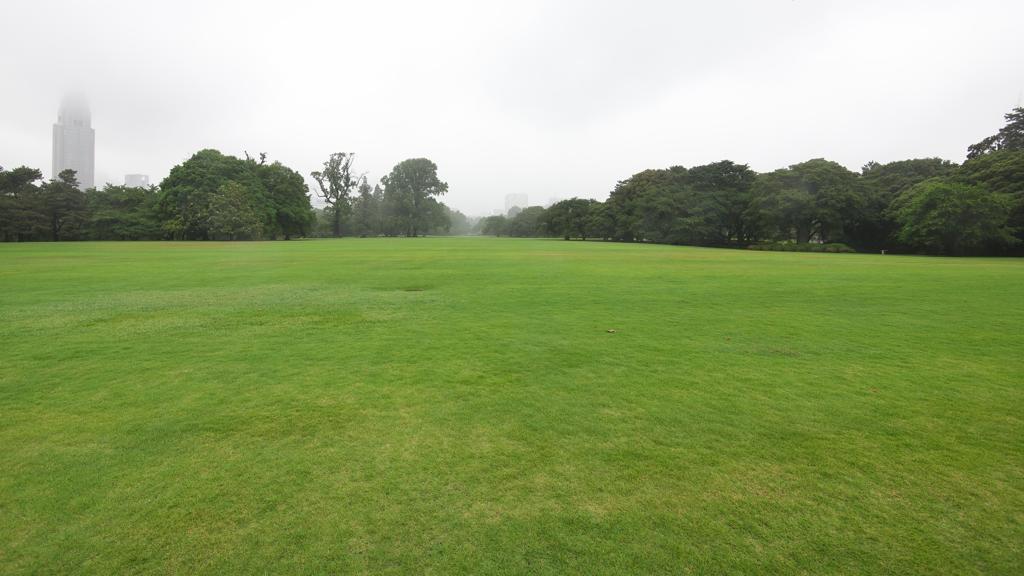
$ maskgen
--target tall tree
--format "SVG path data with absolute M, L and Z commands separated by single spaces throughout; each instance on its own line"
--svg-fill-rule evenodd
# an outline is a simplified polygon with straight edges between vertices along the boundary
M 261 161 L 256 170 L 266 192 L 273 216 L 270 227 L 271 235 L 275 237 L 281 234 L 286 240 L 293 237 L 306 235 L 311 229 L 315 218 L 310 201 L 308 187 L 300 174 L 276 161 L 269 165 L 264 162 L 265 154 L 261 154 Z
M 126 240 L 161 239 L 163 234 L 157 214 L 158 193 L 155 187 L 139 188 L 112 185 L 108 184 L 101 189 L 92 189 L 86 193 L 89 215 L 88 234 L 89 238 L 99 240 Z
M 394 233 L 390 224 L 392 220 L 387 210 L 385 198 L 383 190 L 379 184 L 375 184 L 372 193 L 372 203 L 376 209 L 375 214 L 374 229 L 378 235 L 393 235 Z
M 263 220 L 254 199 L 242 184 L 234 181 L 227 181 L 219 187 L 215 193 L 210 195 L 207 210 L 207 220 L 206 225 L 211 239 L 226 240 L 240 240 L 261 239 L 263 230 Z
M 615 222 L 615 238 L 622 241 L 666 241 L 677 236 L 678 218 L 682 217 L 683 196 L 687 193 L 687 168 L 680 166 L 675 166 L 668 169 L 645 170 L 617 183 L 607 200 Z
M 1018 250 L 1024 246 L 1024 150 L 1002 150 L 978 156 L 965 162 L 956 173 L 956 180 L 969 184 L 983 186 L 990 191 L 1008 197 L 1011 203 L 1011 212 L 1009 224 L 1016 231 L 1016 235 L 1022 242 L 1018 244 Z
M 689 170 L 689 184 L 693 191 L 697 205 L 695 210 L 702 222 L 702 228 L 712 235 L 707 241 L 714 244 L 736 244 L 745 246 L 757 241 L 764 225 L 755 201 L 753 190 L 756 174 L 747 165 L 726 160 L 715 163 L 694 167 Z
M 1010 209 L 1010 201 L 1006 196 L 991 192 L 980 186 L 973 186 L 941 179 L 933 179 L 918 184 L 901 194 L 893 205 L 894 218 L 900 223 L 899 240 L 920 251 L 951 255 L 962 255 L 990 246 L 1005 246 L 1016 241 L 1007 225 Z
M 314 221 L 307 187 L 300 174 L 278 162 L 267 164 L 265 153 L 260 153 L 258 161 L 247 154 L 245 160 L 210 149 L 199 151 L 181 165 L 175 166 L 161 184 L 157 209 L 165 234 L 175 239 L 248 238 L 288 238 L 308 233 Z M 241 231 L 233 224 L 227 225 L 230 232 L 210 227 L 216 222 L 224 222 L 223 210 L 235 205 L 241 206 L 255 214 L 260 226 L 258 233 L 248 228 L 251 214 L 241 216 L 246 223 L 245 230 Z M 237 197 L 238 193 L 246 196 L 243 203 Z M 211 220 L 212 211 L 222 212 Z M 239 185 L 224 188 L 229 182 Z
M 506 235 L 508 226 L 508 219 L 502 215 L 495 215 L 493 216 L 483 218 L 478 224 L 480 227 L 481 234 L 486 235 L 501 236 Z
M 543 217 L 546 210 L 540 206 L 533 206 L 521 209 L 517 214 L 509 219 L 506 230 L 507 235 L 515 237 L 539 237 L 544 236 L 544 230 Z
M 591 208 L 598 203 L 593 200 L 574 197 L 570 199 L 557 202 L 548 208 L 544 214 L 543 223 L 548 233 L 565 239 L 576 238 L 586 239 L 589 234 L 589 220 Z
M 998 151 L 1024 150 L 1024 108 L 1018 107 L 1005 114 L 1006 125 L 995 135 L 986 138 L 968 148 L 967 158 L 972 159 L 982 155 Z
M 585 226 L 587 237 L 596 238 L 607 240 L 613 238 L 615 231 L 615 222 L 608 204 L 600 202 L 595 202 L 589 207 Z
M 78 235 L 86 222 L 87 207 L 85 194 L 79 190 L 79 184 L 74 170 L 67 170 L 61 171 L 57 178 L 43 185 L 42 190 L 42 205 L 49 227 L 52 241 L 56 241 L 74 238 Z
M 648 190 L 638 198 L 638 212 L 640 216 L 640 229 L 643 234 L 642 239 L 649 242 L 672 244 L 705 244 L 712 235 L 706 219 L 698 213 L 700 207 L 691 188 L 685 182 L 662 190 L 656 189 Z
M 804 243 L 814 239 L 824 242 L 843 241 L 844 226 L 857 220 L 862 206 L 862 198 L 858 176 L 838 163 L 822 159 L 814 159 L 759 177 L 755 189 L 763 210 L 782 238 L 795 238 L 798 243 Z
M 353 225 L 356 234 L 360 236 L 374 236 L 378 234 L 379 230 L 377 225 L 378 221 L 378 213 L 380 209 L 376 202 L 373 191 L 365 178 L 362 178 L 358 187 L 358 193 L 353 204 Z
M 423 215 L 422 224 L 422 233 L 429 234 L 445 235 L 449 233 L 451 226 L 448 207 L 434 197 L 429 197 L 424 200 L 422 208 Z
M 956 172 L 956 179 L 965 183 L 971 184 L 982 185 L 991 191 L 997 193 L 1024 197 L 1024 150 L 1002 150 L 973 158 L 962 164 Z
M 38 183 L 42 180 L 43 176 L 39 170 L 22 166 L 8 171 L 0 167 L 0 236 L 5 241 L 23 241 L 32 239 L 46 233 L 49 228 Z
M 276 227 L 275 217 L 276 213 L 261 179 L 255 162 L 244 160 L 207 148 L 198 152 L 182 164 L 174 167 L 160 185 L 161 192 L 158 207 L 165 231 L 175 239 L 210 239 L 212 235 L 209 216 L 211 197 L 219 192 L 225 183 L 234 182 L 241 186 L 259 216 L 267 235 L 272 235 Z
M 390 173 L 382 179 L 386 201 L 396 221 L 406 235 L 414 237 L 427 230 L 436 222 L 438 201 L 434 198 L 446 193 L 449 186 L 438 178 L 436 164 L 425 158 L 416 158 L 402 161 L 394 167 Z
M 334 153 L 324 162 L 322 171 L 315 171 L 310 174 L 319 187 L 318 194 L 328 206 L 332 219 L 333 236 L 338 237 L 342 235 L 342 223 L 349 214 L 351 210 L 352 193 L 359 183 L 362 177 L 352 172 L 352 165 L 355 157 L 355 153 Z
M 795 239 L 797 243 L 809 242 L 814 231 L 815 219 L 814 200 L 810 193 L 800 186 L 799 176 L 789 169 L 780 169 L 770 173 L 760 174 L 755 182 L 754 189 L 761 204 L 760 209 L 774 229 L 774 236 L 787 240 Z
M 899 226 L 892 218 L 889 208 L 892 203 L 902 192 L 919 183 L 932 178 L 942 178 L 952 175 L 957 169 L 957 164 L 938 158 L 925 158 L 898 161 L 882 164 L 871 161 L 862 168 L 861 178 L 863 198 L 862 209 L 855 221 L 846 223 L 845 229 L 848 242 L 856 248 L 869 250 L 892 249 L 894 245 Z

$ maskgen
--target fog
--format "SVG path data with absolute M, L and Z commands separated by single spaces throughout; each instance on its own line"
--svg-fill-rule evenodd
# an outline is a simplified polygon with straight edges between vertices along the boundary
M 0 166 L 37 166 L 49 177 L 52 126 L 63 95 L 78 91 L 89 98 L 96 135 L 96 181 L 120 183 L 125 173 L 146 173 L 155 184 L 196 150 L 211 147 L 238 156 L 263 152 L 308 176 L 333 151 L 357 152 L 356 166 L 376 181 L 401 159 L 424 156 L 434 160 L 451 189 L 444 202 L 469 214 L 491 214 L 509 193 L 528 193 L 532 205 L 573 196 L 605 198 L 615 182 L 645 168 L 700 164 L 729 158 L 762 172 L 816 157 L 828 157 L 856 170 L 864 163 L 934 155 L 961 162 L 967 146 L 1002 127 L 1002 115 L 1020 102 L 1024 83 L 1024 1 L 931 1 L 565 2 L 74 2 L 6 0 L 0 44 L 4 80 L 0 94 Z

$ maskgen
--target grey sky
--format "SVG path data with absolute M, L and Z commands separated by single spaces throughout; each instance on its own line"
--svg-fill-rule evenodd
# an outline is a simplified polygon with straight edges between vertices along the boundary
M 124 173 L 147 172 L 156 183 L 193 152 L 209 146 L 234 155 L 264 151 L 307 176 L 332 151 L 356 151 L 358 168 L 375 181 L 403 158 L 425 156 L 434 160 L 451 188 L 446 203 L 471 214 L 490 214 L 510 192 L 528 192 L 532 205 L 576 195 L 604 199 L 616 181 L 645 168 L 699 164 L 728 158 L 765 171 L 815 157 L 828 157 L 856 170 L 864 163 L 934 155 L 962 162 L 966 146 L 996 131 L 1024 91 L 1024 1 L 822 1 L 788 0 L 681 2 L 516 1 L 512 2 L 184 2 L 4 0 L 0 52 L 4 81 L 0 94 L 0 165 L 49 168 L 51 128 L 63 92 L 76 90 L 89 96 L 96 133 L 96 180 L 120 183 Z

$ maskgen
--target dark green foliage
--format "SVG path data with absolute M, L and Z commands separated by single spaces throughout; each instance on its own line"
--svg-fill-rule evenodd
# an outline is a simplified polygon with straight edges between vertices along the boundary
M 789 250 L 842 244 L 863 251 L 921 251 L 952 254 L 1004 253 L 1024 249 L 1024 109 L 1018 108 L 1006 115 L 1007 124 L 998 134 L 970 147 L 969 160 L 961 166 L 936 157 L 883 163 L 869 162 L 858 174 L 826 159 L 814 159 L 760 175 L 745 165 L 726 160 L 700 166 L 644 170 L 616 184 L 606 202 L 573 197 L 546 208 L 515 208 L 503 216 L 472 220 L 438 201 L 449 187 L 437 177 L 437 166 L 425 157 L 402 161 L 374 187 L 353 171 L 354 153 L 334 153 L 312 176 L 327 207 L 313 211 L 302 176 L 279 163 L 266 164 L 266 154 L 242 159 L 205 149 L 172 170 L 158 189 L 134 190 L 114 185 L 82 195 L 71 172 L 42 185 L 39 171 L 24 167 L 0 173 L 0 236 L 5 241 L 60 239 L 248 239 L 340 235 L 381 236 L 476 233 L 528 237 L 542 236 L 710 246 L 757 246 Z
M 670 242 L 680 239 L 685 225 L 682 221 L 686 216 L 681 213 L 684 206 L 682 197 L 686 194 L 687 171 L 684 167 L 677 166 L 662 170 L 646 170 L 618 183 L 608 199 L 615 224 L 614 238 L 621 241 L 635 241 Z
M 898 161 L 882 164 L 875 162 L 870 162 L 863 167 L 861 175 L 866 187 L 871 190 L 877 190 L 885 198 L 891 200 L 907 189 L 919 183 L 932 178 L 949 176 L 956 171 L 957 165 L 950 161 L 938 158 L 924 158 Z
M 658 187 L 649 189 L 639 196 L 637 204 L 637 212 L 639 216 L 639 236 L 634 239 L 657 243 L 676 244 L 701 244 L 711 231 L 703 227 L 704 221 L 697 213 L 698 207 L 691 190 L 683 186 L 678 186 L 673 182 L 660 191 Z
M 915 185 L 932 178 L 945 177 L 972 184 L 981 184 L 1000 196 L 980 196 L 978 202 L 993 200 L 992 213 L 997 214 L 1009 205 L 1008 230 L 1024 230 L 1024 153 L 1005 150 L 979 156 L 958 169 L 956 164 L 936 158 L 909 160 L 885 164 L 869 163 L 859 176 L 833 161 L 815 159 L 766 174 L 756 175 L 744 166 L 727 161 L 687 169 L 647 170 L 617 185 L 606 205 L 615 224 L 616 239 L 703 245 L 756 244 L 764 238 L 783 242 L 779 246 L 832 244 L 840 242 L 865 250 L 938 251 L 933 243 L 921 243 L 918 229 L 903 235 L 901 228 L 907 220 L 898 221 L 891 207 L 898 196 Z M 988 250 L 1002 251 L 1009 243 L 999 234 L 981 234 L 988 239 L 976 243 L 973 239 L 981 230 L 946 230 L 949 239 L 962 234 L 969 247 L 941 249 L 948 253 L 975 253 Z M 940 220 L 951 226 L 967 226 L 954 219 Z
M 1011 238 L 1010 233 L 1024 234 L 1024 151 L 1001 150 L 972 159 L 962 166 L 937 158 L 915 159 L 884 164 L 868 163 L 859 175 L 832 161 L 815 159 L 766 174 L 755 174 L 745 165 L 724 161 L 691 168 L 677 167 L 644 171 L 618 183 L 606 203 L 577 198 L 558 202 L 546 210 L 535 207 L 509 218 L 491 217 L 479 223 L 483 234 L 521 236 L 550 236 L 713 246 L 745 246 L 765 250 L 840 252 L 855 250 L 960 254 L 1005 253 L 1008 248 L 1022 245 Z M 929 195 L 932 200 L 942 197 L 949 201 L 937 212 L 909 201 L 908 189 L 936 178 L 983 187 L 981 192 L 956 188 Z M 903 196 L 904 202 L 897 207 L 894 203 Z
M 387 233 L 387 225 L 389 221 L 389 217 L 385 210 L 385 200 L 383 190 L 378 183 L 373 187 L 372 198 L 372 202 L 375 208 L 374 219 L 375 232 L 380 235 Z
M 775 231 L 774 236 L 784 239 L 793 239 L 798 243 L 807 243 L 813 238 L 825 243 L 844 239 L 844 226 L 857 220 L 863 205 L 863 197 L 857 175 L 835 162 L 822 159 L 815 159 L 760 176 L 755 188 L 767 221 Z
M 358 194 L 353 202 L 353 229 L 355 234 L 363 237 L 376 235 L 380 233 L 378 224 L 381 207 L 374 196 L 373 191 L 364 177 L 358 187 Z
M 863 202 L 859 217 L 847 225 L 847 236 L 850 243 L 861 249 L 875 251 L 888 247 L 892 249 L 898 230 L 898 224 L 892 219 L 888 209 L 894 200 L 904 191 L 921 182 L 931 178 L 948 176 L 956 172 L 957 164 L 938 158 L 926 158 L 900 161 L 883 164 L 870 162 L 862 168 L 861 175 Z
M 208 149 L 198 152 L 185 162 L 173 168 L 160 185 L 161 191 L 159 210 L 166 232 L 175 239 L 212 239 L 209 216 L 211 196 L 217 194 L 221 187 L 229 182 L 239 183 L 251 195 L 256 197 L 258 205 L 267 207 L 268 221 L 271 217 L 266 191 L 256 172 L 254 164 L 232 156 L 225 155 L 216 150 Z
M 265 164 L 263 154 L 259 163 L 251 159 L 244 160 L 209 149 L 198 152 L 182 164 L 174 167 L 167 178 L 162 182 L 158 210 L 165 232 L 174 239 L 209 239 L 226 237 L 252 239 L 286 237 L 306 234 L 313 223 L 307 188 L 297 173 L 279 163 Z M 236 216 L 229 216 L 224 212 L 235 208 L 244 212 Z
M 1001 150 L 976 157 L 964 163 L 957 173 L 957 179 L 967 184 L 980 185 L 992 192 L 1003 195 L 1009 199 L 1011 206 L 1009 226 L 1014 229 L 1018 239 L 1022 241 L 1017 244 L 1019 251 L 1024 245 L 1024 150 Z
M 827 244 L 815 243 L 774 242 L 749 245 L 747 249 L 762 251 L 806 252 L 827 253 L 853 253 L 857 251 L 843 243 L 831 243 Z
M 507 235 L 508 219 L 504 216 L 497 215 L 483 218 L 480 223 L 480 232 L 485 235 L 502 236 Z
M 52 180 L 41 186 L 41 208 L 50 233 L 50 239 L 55 241 L 80 238 L 86 223 L 87 208 L 85 194 L 79 190 L 74 170 L 64 170 L 59 174 L 57 179 Z
M 700 223 L 694 228 L 704 233 L 704 243 L 724 245 L 746 245 L 757 240 L 762 234 L 765 227 L 765 218 L 757 203 L 753 188 L 757 175 L 746 165 L 724 161 L 689 169 L 689 185 L 693 192 L 694 211 Z
M 546 228 L 543 219 L 545 212 L 545 208 L 538 206 L 532 206 L 521 210 L 507 221 L 506 235 L 516 237 L 542 237 L 546 235 Z
M 158 192 L 156 187 L 142 188 L 108 185 L 101 190 L 94 189 L 87 192 L 86 197 L 89 214 L 89 221 L 87 229 L 88 238 L 96 240 L 143 240 L 160 239 L 164 234 L 157 214 Z
M 206 226 L 211 239 L 220 240 L 243 240 L 260 239 L 263 226 L 258 208 L 254 201 L 254 197 L 247 192 L 246 188 L 237 182 L 229 181 L 219 187 L 217 191 L 209 196 Z
M 420 224 L 423 228 L 421 229 L 423 234 L 432 234 L 445 235 L 450 232 L 451 223 L 449 219 L 449 210 L 447 206 L 433 197 L 426 197 L 423 200 L 419 209 L 421 211 Z
M 39 183 L 43 177 L 39 170 L 23 166 L 9 171 L 0 168 L 0 236 L 5 241 L 21 241 L 39 239 L 45 235 L 47 230 L 47 222 Z
M 314 217 L 310 204 L 308 188 L 300 174 L 278 162 L 267 165 L 262 163 L 256 168 L 260 179 L 266 190 L 269 203 L 274 215 L 270 232 L 272 237 L 282 236 L 286 239 L 298 236 L 304 236 L 311 231 L 314 221 Z
M 956 173 L 958 180 L 970 184 L 982 185 L 992 192 L 1020 197 L 1024 195 L 1024 150 L 1004 150 L 983 155 L 969 160 L 962 165 Z
M 389 227 L 393 231 L 413 237 L 432 229 L 447 228 L 447 215 L 443 205 L 434 198 L 447 192 L 448 186 L 437 177 L 437 165 L 425 157 L 405 160 L 396 165 L 389 174 L 382 179 L 384 206 L 389 215 Z
M 1007 124 L 997 134 L 984 139 L 980 142 L 969 147 L 967 157 L 971 159 L 990 153 L 1000 151 L 1019 151 L 1024 150 L 1024 108 L 1019 107 L 1004 115 Z
M 607 203 L 593 201 L 588 208 L 587 218 L 585 227 L 588 237 L 608 240 L 612 239 L 615 233 L 615 222 L 611 211 Z
M 277 162 L 267 165 L 262 153 L 259 162 L 224 155 L 215 150 L 202 150 L 181 165 L 174 167 L 159 188 L 146 189 L 109 185 L 99 190 L 80 191 L 72 171 L 64 171 L 58 179 L 39 186 L 34 183 L 41 177 L 38 170 L 22 168 L 9 172 L 0 170 L 0 232 L 5 240 L 76 239 L 112 240 L 177 239 L 245 239 L 289 237 L 307 234 L 314 222 L 306 186 L 300 175 Z
M 598 202 L 591 199 L 584 199 L 574 198 L 558 202 L 549 207 L 543 214 L 541 221 L 546 232 L 552 236 L 562 237 L 567 240 L 571 238 L 580 238 L 585 240 L 589 236 L 594 236 L 590 233 L 591 223 L 591 210 Z
M 1011 208 L 1010 198 L 1005 195 L 991 192 L 984 188 L 940 179 L 933 179 L 918 184 L 901 194 L 892 205 L 893 218 L 900 224 L 899 240 L 917 250 L 936 254 L 957 255 L 980 252 L 985 248 L 999 248 L 1013 244 L 1016 240 L 1007 224 Z
M 614 223 L 613 238 L 626 241 L 638 240 L 662 243 L 717 245 L 746 244 L 760 236 L 765 223 L 754 190 L 756 174 L 747 167 L 727 160 L 689 169 L 679 166 L 661 170 L 646 170 L 618 183 L 607 201 L 607 215 L 599 215 L 597 237 L 603 237 L 606 232 L 606 216 Z
M 319 195 L 329 207 L 325 210 L 330 214 L 332 235 L 337 238 L 342 235 L 343 223 L 351 212 L 352 193 L 364 178 L 356 175 L 352 171 L 352 164 L 354 160 L 354 153 L 334 153 L 323 163 L 323 170 L 311 173 L 312 178 L 317 182 Z

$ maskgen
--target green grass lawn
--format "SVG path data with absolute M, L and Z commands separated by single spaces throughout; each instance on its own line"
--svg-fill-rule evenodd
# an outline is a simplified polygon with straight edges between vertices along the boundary
M 675 573 L 1020 574 L 1024 569 L 1024 260 L 777 253 L 550 240 L 433 238 L 328 240 L 267 243 L 89 243 L 0 245 L 0 573 L 619 574 Z

